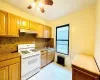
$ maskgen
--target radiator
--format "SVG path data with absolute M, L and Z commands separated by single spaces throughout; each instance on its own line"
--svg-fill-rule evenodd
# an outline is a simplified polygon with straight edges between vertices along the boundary
M 65 66 L 65 57 L 59 56 L 57 56 L 57 63 L 63 66 Z

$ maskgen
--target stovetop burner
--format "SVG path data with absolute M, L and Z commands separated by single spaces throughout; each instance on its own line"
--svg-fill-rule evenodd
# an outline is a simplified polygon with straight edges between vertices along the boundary
M 26 54 L 31 53 L 29 51 L 25 50 L 26 51 L 21 51 L 22 54 Z
M 30 51 L 35 52 L 39 50 L 36 49 L 30 49 Z

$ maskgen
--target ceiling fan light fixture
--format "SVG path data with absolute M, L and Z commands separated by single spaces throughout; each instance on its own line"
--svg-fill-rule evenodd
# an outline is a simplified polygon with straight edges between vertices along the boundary
M 44 4 L 52 6 L 53 4 L 53 0 L 33 0 L 33 3 L 26 8 L 31 9 L 33 7 L 38 6 L 37 9 L 37 10 L 42 12 L 43 14 L 45 12 L 44 7 L 43 9 Z
M 41 2 L 39 2 L 38 5 L 39 7 L 43 7 L 43 3 Z

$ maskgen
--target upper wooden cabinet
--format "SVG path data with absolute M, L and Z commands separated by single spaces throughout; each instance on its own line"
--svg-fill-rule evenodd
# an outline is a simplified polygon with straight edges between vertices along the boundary
M 5 36 L 9 37 L 7 36 L 14 37 L 18 37 L 19 35 L 19 29 L 23 29 L 36 31 L 38 35 L 37 37 L 40 38 L 51 38 L 51 27 L 46 26 L 35 22 L 33 22 L 29 20 L 19 17 L 14 15 L 0 10 L 0 36 Z
M 49 34 L 49 38 L 53 37 L 52 36 L 52 31 L 51 27 L 48 27 Z
M 29 26 L 30 30 L 37 31 L 37 24 L 31 21 L 30 20 L 30 25 Z
M 44 30 L 44 26 L 40 24 L 37 24 L 37 30 L 39 39 L 40 38 L 44 38 L 44 32 L 43 34 Z
M 11 36 L 19 36 L 19 18 L 16 16 L 12 14 L 8 14 L 8 35 Z
M 7 15 L 9 15 L 5 12 L 3 11 L 0 11 L 0 36 L 4 36 L 7 35 L 7 17 L 8 19 Z
M 51 38 L 51 27 L 45 26 L 44 27 L 44 38 Z
M 20 29 L 25 29 L 29 30 L 29 20 L 23 19 L 25 18 L 20 18 Z

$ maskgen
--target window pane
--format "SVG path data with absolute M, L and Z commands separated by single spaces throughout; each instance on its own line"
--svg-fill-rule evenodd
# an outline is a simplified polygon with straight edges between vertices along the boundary
M 68 41 L 57 41 L 57 52 L 64 53 L 64 54 L 68 54 Z
M 68 41 L 57 41 L 57 44 L 61 45 L 59 44 L 64 45 L 68 45 Z
M 57 39 L 60 40 L 58 39 L 68 40 L 68 27 L 66 26 L 67 27 L 63 27 L 57 28 Z

